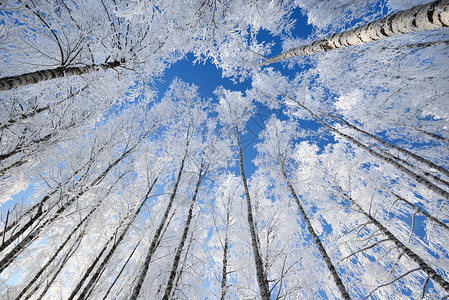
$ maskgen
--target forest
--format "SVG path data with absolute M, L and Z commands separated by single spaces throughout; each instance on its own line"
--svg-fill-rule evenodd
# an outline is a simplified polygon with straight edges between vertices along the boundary
M 131 0 L 9 0 L 0 2 L 0 299 L 346 299 L 449 299 L 449 0 Z M 202 65 L 215 70 L 221 79 L 212 79 L 212 73 L 198 71 Z

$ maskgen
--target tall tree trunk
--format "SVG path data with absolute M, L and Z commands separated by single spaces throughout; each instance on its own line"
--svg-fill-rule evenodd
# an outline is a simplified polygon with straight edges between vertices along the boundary
M 85 281 L 93 270 L 103 254 L 107 249 L 109 245 L 114 239 L 116 236 L 114 233 L 107 241 L 102 248 L 100 252 L 99 252 L 94 260 L 86 271 L 83 276 L 80 280 L 75 288 L 70 295 L 68 299 L 69 300 L 73 300 L 76 295 L 81 288 Z M 82 299 L 84 298 L 79 297 Z
M 416 254 L 404 244 L 376 219 L 364 210 L 357 202 L 344 192 L 342 188 L 337 184 L 339 191 L 343 197 L 350 201 L 353 206 L 359 211 L 372 223 L 391 241 L 395 244 L 397 248 L 407 255 L 411 260 L 418 264 L 421 270 L 427 274 L 429 278 L 430 278 L 440 285 L 445 291 L 449 293 L 449 282 L 447 281 L 441 276 L 419 256 Z
M 261 65 L 268 65 L 274 63 L 293 57 L 298 56 L 311 55 L 316 53 L 328 51 L 344 47 L 359 45 L 389 37 L 401 34 L 405 34 L 414 32 L 449 27 L 449 0 L 440 0 L 417 6 L 407 10 L 400 11 L 354 29 L 335 34 L 322 40 L 318 40 L 310 44 L 291 49 L 274 57 L 268 59 Z
M 2 232 L 0 232 L 0 237 L 5 235 L 12 229 L 18 226 L 20 220 L 24 220 L 28 215 L 37 210 L 36 215 L 30 219 L 36 219 L 42 215 L 43 215 L 42 207 L 56 192 L 60 191 L 60 186 L 59 188 L 54 189 L 45 196 L 40 201 L 24 212 L 20 214 L 21 215 L 15 219 L 12 223 L 6 224 Z M 92 159 L 88 161 L 88 162 L 74 172 L 71 178 L 75 178 L 81 171 L 87 167 L 89 170 L 90 166 L 88 165 L 93 163 Z M 23 225 L 26 229 L 30 227 L 36 220 L 31 221 L 31 220 L 24 225 Z M 66 186 L 70 181 L 70 179 L 64 182 L 61 186 Z M 85 175 L 82 175 L 78 181 L 79 183 L 83 179 Z M 0 247 L 0 252 L 5 248 Z M 20 229 L 23 234 L 24 230 Z M 5 242 L 4 237 L 2 244 Z
M 131 258 L 140 244 L 140 240 L 133 249 L 122 267 L 114 280 L 109 287 L 105 294 L 103 298 L 103 300 L 106 300 L 107 298 L 107 297 L 115 284 L 120 277 Z
M 3 239 L 3 241 L 1 245 L 0 246 L 0 253 L 4 250 L 11 244 L 16 240 L 38 220 L 43 214 L 43 210 L 42 208 L 44 203 L 50 199 L 51 195 L 57 192 L 57 190 L 53 190 L 50 194 L 45 196 L 37 205 L 36 209 L 37 209 L 36 213 L 17 231 L 12 233 L 10 237 L 7 240 Z M 11 225 L 6 227 L 2 235 L 5 236 L 7 231 L 17 224 L 17 221 L 11 224 Z
M 190 228 L 190 224 L 193 217 L 193 212 L 195 201 L 196 203 L 197 196 L 201 182 L 205 175 L 207 171 L 207 166 L 203 174 L 204 165 L 204 161 L 203 161 L 200 168 L 198 178 L 193 196 L 190 205 L 189 210 L 184 229 L 180 242 L 177 248 L 175 256 L 173 262 L 172 267 L 163 298 L 163 300 L 168 300 L 170 297 L 177 272 L 181 256 L 188 234 Z
M 226 217 L 226 228 L 225 239 L 223 247 L 222 269 L 221 290 L 221 295 L 220 300 L 225 300 L 228 288 L 227 285 L 227 277 L 228 273 L 227 269 L 228 265 L 228 242 L 229 244 L 228 237 L 228 231 L 230 219 L 229 220 L 230 216 L 229 207 L 227 208 Z
M 244 188 L 247 207 L 247 219 L 249 227 L 251 239 L 253 254 L 255 262 L 257 278 L 258 283 L 261 297 L 264 300 L 270 300 L 269 284 L 267 278 L 266 270 L 264 270 L 263 262 L 258 245 L 254 222 L 252 212 L 252 206 L 248 186 L 246 177 L 244 172 L 243 161 L 243 156 L 241 147 L 240 143 L 239 132 L 237 125 L 235 128 L 236 132 L 236 142 L 238 147 L 239 155 L 239 160 L 240 170 L 242 181 Z
M 22 158 L 20 161 L 17 161 L 8 166 L 1 169 L 0 170 L 0 179 L 4 179 L 2 178 L 7 176 L 6 175 L 10 170 L 21 166 L 28 162 L 28 160 Z
M 299 102 L 295 101 L 296 104 L 305 110 L 322 125 L 333 132 L 349 141 L 349 142 L 366 151 L 375 157 L 393 166 L 403 173 L 409 176 L 416 181 L 436 193 L 443 197 L 444 199 L 449 200 L 449 192 L 446 191 L 428 180 L 422 176 L 414 172 L 400 164 L 396 161 L 377 152 L 371 149 L 367 146 L 363 144 L 349 135 L 345 134 L 324 122 L 321 118 L 308 108 Z
M 191 232 L 189 241 L 187 245 L 186 251 L 185 251 L 183 263 L 180 270 L 175 283 L 172 290 L 173 290 L 170 300 L 175 298 L 176 291 L 180 281 L 182 277 L 182 275 L 186 266 L 186 264 L 191 246 L 192 246 L 193 237 L 195 236 Z
M 81 75 L 108 69 L 118 67 L 122 65 L 125 61 L 123 59 L 120 61 L 116 61 L 99 64 L 95 64 L 77 67 L 59 67 L 52 69 L 42 70 L 23 74 L 14 76 L 0 78 L 0 91 L 8 90 L 28 85 L 42 82 L 53 79 L 65 77 L 66 76 Z
M 52 275 L 50 279 L 46 279 L 48 280 L 43 291 L 41 293 L 37 299 L 38 300 L 42 300 L 45 295 L 56 279 L 59 274 L 62 270 L 66 263 L 74 253 L 75 253 L 81 242 L 82 236 L 83 238 L 84 233 L 82 232 L 63 258 L 60 260 L 59 265 L 56 270 Z M 39 285 L 24 299 L 25 300 L 26 300 L 30 298 L 36 292 L 39 287 Z
M 148 199 L 150 194 L 158 179 L 157 177 L 152 183 L 142 201 L 139 206 L 129 219 L 124 229 L 117 240 L 115 242 L 102 261 L 96 271 L 92 276 L 82 292 L 77 299 L 85 299 L 99 277 L 112 256 L 126 235 L 129 229 L 140 212 L 142 208 Z
M 433 138 L 441 141 L 446 141 L 447 143 L 447 139 L 441 136 L 434 133 L 432 133 L 422 129 L 414 127 L 411 128 L 413 128 L 417 131 L 429 136 Z
M 104 179 L 111 169 L 115 166 L 132 152 L 142 140 L 141 138 L 137 143 L 126 151 L 117 159 L 112 163 L 98 176 L 94 179 L 90 185 L 83 189 L 61 206 L 55 213 L 55 214 L 41 224 L 37 226 L 30 233 L 7 254 L 3 258 L 0 262 L 0 273 L 2 273 L 15 259 L 32 241 L 37 238 L 45 227 L 61 216 L 62 213 L 69 207 L 79 198 L 87 192 L 93 187 L 100 183 Z M 24 229 L 32 228 L 30 227 L 34 224 L 28 224 L 28 227 Z M 12 243 L 11 240 L 8 245 Z
M 449 176 L 449 170 L 434 163 L 423 157 L 413 153 L 403 148 L 389 143 L 368 132 L 361 129 L 338 117 L 331 114 L 327 114 L 331 117 L 337 120 L 350 128 L 355 130 L 369 137 L 387 147 L 394 149 L 407 155 L 411 157 L 417 161 L 424 164 L 433 169 L 434 169 L 447 176 Z
M 23 150 L 32 145 L 34 145 L 46 142 L 52 137 L 53 137 L 54 133 L 53 132 L 35 140 L 31 140 L 28 144 L 24 145 L 22 145 L 18 144 L 14 149 L 6 153 L 2 154 L 0 154 L 0 161 L 4 160 L 23 151 Z M 67 129 L 68 129 L 72 126 L 69 126 L 69 128 L 65 128 L 62 130 Z
M 56 258 L 70 240 L 81 227 L 90 217 L 96 210 L 101 202 L 101 200 L 95 206 L 95 207 L 91 209 L 91 210 L 78 224 L 71 232 L 57 249 L 46 263 L 40 269 L 24 288 L 20 292 L 15 299 L 18 300 L 25 294 L 28 290 L 41 276 L 46 270 L 49 266 L 50 264 L 54 262 Z
M 162 237 L 162 232 L 168 217 L 176 195 L 177 191 L 181 178 L 188 152 L 189 141 L 187 141 L 185 152 L 177 175 L 176 181 L 171 194 L 169 198 L 168 204 L 165 211 L 161 221 L 154 235 L 153 236 L 151 244 L 147 251 L 144 262 L 142 266 L 138 276 L 137 281 L 133 289 L 129 300 L 136 300 L 138 297 L 147 273 L 152 257 L 156 250 Z
M 294 199 L 297 205 L 308 230 L 317 246 L 319 251 L 325 262 L 327 267 L 330 272 L 335 283 L 341 294 L 342 298 L 347 300 L 351 299 L 350 296 L 345 287 L 333 264 L 322 243 L 315 231 L 293 187 L 285 171 L 285 166 L 281 163 L 282 172 L 283 176 L 292 196 Z
M 96 210 L 100 205 L 106 196 L 111 192 L 113 188 L 120 179 L 125 175 L 123 173 L 111 186 L 106 193 L 95 205 L 89 212 L 78 224 L 71 232 L 57 249 L 47 262 L 37 273 L 21 291 L 15 299 L 19 300 L 35 282 L 39 279 L 49 266 L 50 264 L 54 262 L 59 254 L 70 240 L 86 221 L 90 220 L 90 217 Z M 28 298 L 33 294 L 31 293 L 27 298 Z

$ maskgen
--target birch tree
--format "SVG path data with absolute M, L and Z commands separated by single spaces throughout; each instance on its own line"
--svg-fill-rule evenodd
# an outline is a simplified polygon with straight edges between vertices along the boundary
M 250 115 L 253 108 L 250 103 L 245 103 L 245 99 L 240 92 L 230 92 L 222 89 L 217 91 L 220 96 L 220 104 L 217 108 L 223 123 L 227 125 L 234 136 L 239 158 L 240 174 L 245 193 L 247 214 L 247 220 L 249 228 L 252 248 L 256 269 L 257 279 L 260 295 L 264 299 L 270 299 L 270 291 L 268 283 L 267 274 L 264 268 L 257 239 L 257 235 L 253 217 L 253 209 L 247 181 L 244 170 L 242 149 L 240 141 L 240 133 L 244 128 L 244 126 Z
M 311 44 L 292 49 L 276 56 L 266 60 L 262 65 L 267 65 L 287 59 L 295 56 L 310 55 L 320 52 L 329 51 L 343 47 L 354 46 L 370 42 L 400 34 L 405 34 L 419 31 L 430 30 L 447 27 L 449 26 L 449 16 L 447 12 L 449 4 L 447 1 L 443 0 L 417 6 L 407 10 L 401 11 L 369 23 L 363 26 L 344 32 L 335 34 L 325 39 L 316 41 Z
M 281 174 L 286 187 L 290 192 L 297 205 L 303 220 L 304 221 L 309 232 L 327 266 L 340 293 L 342 298 L 346 299 L 350 299 L 350 296 L 329 256 L 326 251 L 321 241 L 313 227 L 296 191 L 291 182 L 290 176 L 287 175 L 287 170 L 293 168 L 289 166 L 291 158 L 291 143 L 295 133 L 290 124 L 280 122 L 278 119 L 273 118 L 268 121 L 266 129 L 261 133 L 264 138 L 263 143 L 258 145 L 258 149 L 265 159 L 265 162 L 270 162 L 275 165 L 274 167 L 274 171 Z

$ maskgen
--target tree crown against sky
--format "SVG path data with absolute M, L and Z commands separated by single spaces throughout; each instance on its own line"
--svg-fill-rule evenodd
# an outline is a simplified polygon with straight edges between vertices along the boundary
M 0 249 L 0 293 L 4 299 L 204 299 L 208 298 L 233 299 L 369 299 L 438 299 L 449 295 L 449 207 L 448 132 L 449 0 L 422 0 L 232 1 L 132 1 L 23 0 L 0 3 L 0 202 L 1 208 Z

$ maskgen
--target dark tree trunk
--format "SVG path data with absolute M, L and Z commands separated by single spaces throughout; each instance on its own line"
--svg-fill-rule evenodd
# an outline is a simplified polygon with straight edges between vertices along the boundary
M 404 244 L 376 219 L 370 214 L 365 211 L 357 202 L 344 192 L 342 188 L 339 185 L 338 188 L 343 197 L 350 201 L 352 205 L 368 219 L 372 223 L 391 241 L 395 244 L 397 248 L 407 255 L 411 260 L 418 264 L 421 270 L 427 274 L 429 278 L 430 278 L 440 285 L 445 291 L 449 293 L 449 283 L 440 275 L 428 264 L 419 256 Z
M 37 299 L 38 300 L 42 300 L 45 295 L 59 274 L 62 270 L 66 263 L 75 252 L 77 249 L 79 245 L 84 234 L 85 233 L 81 233 L 75 242 L 65 255 L 61 260 L 56 270 L 53 274 L 48 280 L 43 291 L 41 293 Z M 39 287 L 38 285 L 25 299 L 26 300 L 30 298 L 36 292 Z
M 221 290 L 221 295 L 220 300 L 225 300 L 225 299 L 227 292 L 228 287 L 227 286 L 227 277 L 228 273 L 227 269 L 228 265 L 228 237 L 229 219 L 230 215 L 229 208 L 227 209 L 226 220 L 226 228 L 225 239 L 223 247 L 222 269 Z
M 112 256 L 115 252 L 117 248 L 123 240 L 132 224 L 140 212 L 142 208 L 146 202 L 156 183 L 158 178 L 156 178 L 152 183 L 142 201 L 136 211 L 130 216 L 129 220 L 126 221 L 127 223 L 124 229 L 117 240 L 115 242 L 102 261 L 96 271 L 92 276 L 82 292 L 77 299 L 85 299 L 99 277 Z
M 89 86 L 87 84 L 86 86 L 82 88 L 78 91 L 76 93 L 72 93 L 69 95 L 64 99 L 58 101 L 58 102 L 38 108 L 31 112 L 25 113 L 20 114 L 12 117 L 2 125 L 0 127 L 0 131 L 9 128 L 16 123 L 33 117 L 43 112 L 47 111 L 56 106 L 74 97 L 83 91 Z
M 402 165 L 396 161 L 377 152 L 371 149 L 367 146 L 363 144 L 349 135 L 345 134 L 324 122 L 321 118 L 308 108 L 302 104 L 298 102 L 295 103 L 304 109 L 314 118 L 322 125 L 333 132 L 349 141 L 349 142 L 366 151 L 375 157 L 393 166 L 403 173 L 409 176 L 416 181 L 436 193 L 443 197 L 444 199 L 449 200 L 449 193 L 435 184 L 431 182 L 422 176 L 416 173 Z
M 252 211 L 252 206 L 246 177 L 244 172 L 243 161 L 243 156 L 241 147 L 240 143 L 239 132 L 238 127 L 236 127 L 236 142 L 238 147 L 240 171 L 245 193 L 246 202 L 247 206 L 247 219 L 249 227 L 252 247 L 253 252 L 253 256 L 255 261 L 257 280 L 259 287 L 261 298 L 264 300 L 270 300 L 269 284 L 268 283 L 266 271 L 264 267 L 257 240 L 257 235 L 253 218 Z
M 449 231 L 449 227 L 448 224 L 445 223 L 433 216 L 429 214 L 429 213 L 418 207 L 417 206 L 406 199 L 394 193 L 392 193 L 397 199 L 405 203 L 412 208 L 417 212 L 423 215 L 427 218 L 433 222 L 437 224 L 448 231 Z
M 417 6 L 407 10 L 400 11 L 351 30 L 335 34 L 327 38 L 316 41 L 310 44 L 295 48 L 268 59 L 262 65 L 267 65 L 281 61 L 296 56 L 312 55 L 316 53 L 329 51 L 344 47 L 359 45 L 401 34 L 405 34 L 420 31 L 449 27 L 449 17 L 447 13 L 449 6 L 449 0 L 440 0 Z
M 70 240 L 81 227 L 90 217 L 95 211 L 97 209 L 98 205 L 96 205 L 78 224 L 71 232 L 53 254 L 44 266 L 41 267 L 41 268 L 36 274 L 29 282 L 21 291 L 15 299 L 18 300 L 25 294 L 28 290 L 42 275 L 50 265 L 54 262 L 56 258 Z
M 142 140 L 139 140 L 135 145 L 126 151 L 117 159 L 111 164 L 98 176 L 93 180 L 91 184 L 71 198 L 58 209 L 55 214 L 39 225 L 31 232 L 7 254 L 3 258 L 0 262 L 0 273 L 4 271 L 27 246 L 38 237 L 45 227 L 61 216 L 62 213 L 73 204 L 76 200 L 102 181 L 114 166 L 115 166 L 126 157 L 129 153 L 133 151 Z M 28 226 L 31 227 L 31 224 Z
M 87 279 L 90 274 L 93 270 L 103 254 L 107 249 L 109 245 L 113 240 L 115 237 L 115 235 L 112 235 L 104 245 L 101 250 L 97 255 L 96 257 L 84 274 L 73 291 L 72 292 L 68 299 L 68 300 L 72 300 L 80 290 L 82 286 Z M 82 299 L 84 298 L 79 297 Z
M 347 300 L 351 299 L 349 294 L 340 277 L 337 272 L 335 267 L 332 262 L 323 245 L 321 241 L 315 231 L 293 187 L 285 171 L 285 167 L 281 164 L 283 176 L 292 196 L 294 199 L 297 205 L 308 230 L 311 235 L 313 240 L 317 246 L 320 253 L 325 262 L 327 267 L 330 272 L 335 283 L 341 294 L 342 298 Z
M 159 225 L 154 235 L 150 246 L 147 251 L 144 262 L 139 273 L 136 284 L 135 285 L 130 296 L 129 300 L 136 300 L 138 297 L 147 273 L 152 257 L 156 250 L 162 237 L 162 233 L 174 201 L 181 178 L 185 163 L 188 153 L 188 147 L 189 143 L 187 142 L 185 151 L 183 159 L 182 159 L 180 168 L 177 175 L 176 181 L 169 199 L 165 212 Z
M 177 248 L 172 267 L 166 288 L 164 293 L 163 300 L 168 300 L 170 297 L 177 272 L 181 256 L 188 234 L 190 226 L 191 221 L 193 217 L 193 211 L 200 185 L 203 178 L 207 171 L 207 167 L 203 174 L 204 162 L 202 162 L 199 172 L 198 178 L 193 196 L 190 205 L 189 210 L 184 229 L 180 242 Z
M 125 268 L 129 262 L 135 251 L 138 247 L 140 244 L 140 240 L 133 249 L 122 267 L 114 280 L 109 287 L 105 294 L 103 298 L 103 300 L 106 300 L 110 292 L 117 281 L 119 279 Z
M 60 67 L 53 69 L 42 70 L 23 74 L 14 76 L 0 78 L 0 91 L 8 90 L 28 85 L 42 82 L 53 79 L 60 78 L 68 76 L 81 75 L 108 69 L 117 67 L 121 66 L 124 62 L 124 60 L 120 61 L 116 61 L 100 64 L 96 64 L 84 66 L 76 67 Z
M 421 156 L 418 155 L 411 152 L 406 149 L 397 146 L 384 141 L 376 136 L 359 128 L 340 118 L 334 115 L 328 114 L 328 115 L 342 123 L 347 126 L 373 139 L 385 146 L 394 149 L 407 155 L 411 157 L 417 161 L 424 164 L 433 169 L 434 169 L 447 176 L 449 176 L 449 170 L 446 169 Z

